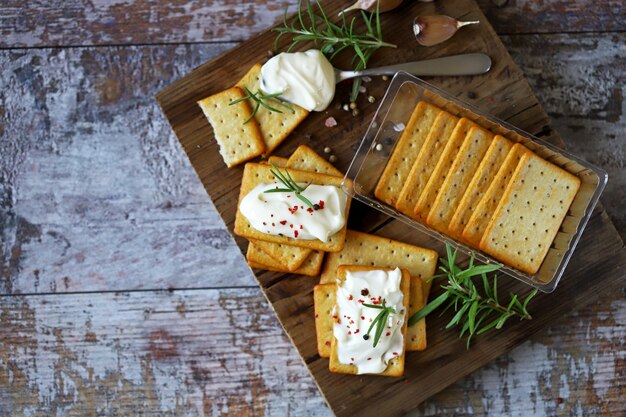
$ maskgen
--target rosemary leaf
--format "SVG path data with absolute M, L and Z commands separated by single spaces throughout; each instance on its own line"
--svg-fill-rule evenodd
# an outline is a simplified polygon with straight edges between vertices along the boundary
M 409 318 L 408 325 L 411 326 L 418 322 L 421 319 L 425 317 L 440 306 L 444 302 L 448 299 L 449 293 L 445 292 L 429 303 L 423 308 L 417 312 Z
M 301 43 L 312 42 L 331 60 L 341 52 L 350 49 L 354 55 L 354 70 L 361 70 L 366 68 L 369 60 L 375 51 L 382 47 L 396 48 L 398 46 L 383 41 L 382 30 L 380 22 L 380 14 L 378 5 L 375 12 L 368 15 L 364 12 L 348 20 L 345 13 L 341 13 L 341 18 L 338 23 L 332 22 L 319 1 L 314 9 L 311 0 L 299 0 L 298 9 L 295 17 L 289 21 L 286 9 L 282 26 L 272 29 L 278 33 L 274 43 L 274 48 L 277 52 L 280 40 L 284 36 L 291 37 L 288 52 Z M 356 78 L 353 83 L 350 100 L 355 102 L 362 82 L 360 78 Z M 365 32 L 359 33 L 355 28 L 360 21 L 365 25 Z
M 487 274 L 498 270 L 502 265 L 474 265 L 474 257 L 470 258 L 468 267 L 464 269 L 455 264 L 457 253 L 450 245 L 446 245 L 446 259 L 440 259 L 441 263 L 439 269 L 442 273 L 435 276 L 436 279 L 445 278 L 447 282 L 439 286 L 443 291 L 440 295 L 412 316 L 409 320 L 409 325 L 413 325 L 440 307 L 444 307 L 442 313 L 449 309 L 453 309 L 455 313 L 445 328 L 460 326 L 460 338 L 466 337 L 466 345 L 469 349 L 472 338 L 493 329 L 501 329 L 510 318 L 517 317 L 521 320 L 528 320 L 532 318 L 527 309 L 528 304 L 537 293 L 535 289 L 527 295 L 523 303 L 518 295 L 510 294 L 508 303 L 504 305 L 500 303 L 498 299 L 497 276 L 493 276 L 491 284 Z M 481 284 L 482 292 L 473 280 L 478 277 Z
M 391 314 L 395 314 L 396 310 L 392 307 L 386 306 L 386 300 L 382 299 L 382 305 L 376 305 L 364 303 L 362 305 L 369 308 L 380 309 L 380 312 L 372 322 L 367 332 L 363 337 L 367 339 L 375 325 L 376 327 L 373 343 L 373 347 L 376 347 L 385 328 L 387 323 L 388 318 Z
M 311 209 L 316 210 L 315 205 L 307 198 L 300 193 L 306 189 L 297 184 L 297 183 L 291 176 L 289 172 L 285 169 L 283 174 L 277 166 L 270 162 L 271 167 L 273 168 L 269 171 L 284 185 L 285 188 L 276 188 L 265 190 L 264 193 L 289 192 L 293 192 L 299 200 L 300 200 L 304 203 Z
M 281 113 L 283 111 L 271 106 L 266 102 L 270 101 L 288 109 L 293 112 L 296 112 L 292 107 L 276 98 L 283 94 L 281 93 L 264 94 L 259 90 L 255 93 L 254 93 L 246 87 L 243 87 L 244 92 L 246 92 L 246 96 L 232 101 L 228 105 L 233 105 L 246 100 L 250 100 L 255 103 L 253 110 L 250 116 L 242 124 L 246 124 L 253 119 L 261 105 L 271 111 Z

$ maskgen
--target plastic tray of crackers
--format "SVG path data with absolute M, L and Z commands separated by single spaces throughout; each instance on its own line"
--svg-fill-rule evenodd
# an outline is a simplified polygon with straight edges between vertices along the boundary
M 570 154 L 503 121 L 484 113 L 441 90 L 411 75 L 399 73 L 393 79 L 345 175 L 353 181 L 352 192 L 354 198 L 391 216 L 486 263 L 501 263 L 503 272 L 544 292 L 552 292 L 559 282 L 608 179 L 606 172 Z

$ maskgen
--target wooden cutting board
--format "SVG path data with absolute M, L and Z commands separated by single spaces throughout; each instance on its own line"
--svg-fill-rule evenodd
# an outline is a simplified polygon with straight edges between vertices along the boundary
M 510 322 L 502 331 L 493 331 L 477 339 L 467 351 L 456 329 L 444 330 L 450 315 L 428 317 L 428 350 L 407 354 L 405 377 L 395 378 L 333 374 L 328 371 L 328 360 L 317 355 L 314 325 L 312 289 L 319 279 L 265 271 L 254 271 L 261 288 L 332 410 L 338 416 L 402 415 L 432 395 L 517 345 L 570 311 L 598 299 L 604 291 L 623 287 L 626 256 L 622 241 L 602 207 L 597 207 L 562 280 L 555 293 L 537 296 L 528 306 L 534 318 L 531 322 Z M 380 50 L 372 58 L 371 67 L 470 52 L 485 52 L 493 58 L 493 68 L 486 76 L 431 78 L 427 80 L 472 104 L 531 133 L 563 146 L 561 138 L 550 129 L 548 118 L 531 91 L 520 70 L 513 62 L 497 36 L 473 0 L 449 0 L 445 2 L 427 3 L 408 1 L 398 9 L 381 17 L 385 41 L 397 44 L 399 48 Z M 272 48 L 276 33 L 266 31 L 202 66 L 157 94 L 157 99 L 227 228 L 232 233 L 243 166 L 227 169 L 220 155 L 210 127 L 195 102 L 231 86 L 256 62 L 264 61 Z M 378 104 L 367 102 L 367 96 L 382 98 L 388 82 L 378 77 L 365 85 L 368 91 L 357 99 L 360 113 L 357 117 L 333 105 L 325 112 L 311 114 L 275 152 L 285 157 L 304 142 L 321 153 L 327 145 L 338 158 L 336 165 L 341 169 L 346 169 Z M 443 246 L 437 241 L 356 202 L 351 211 L 349 223 L 350 228 L 436 249 L 442 254 Z M 450 15 L 461 20 L 480 20 L 481 24 L 463 28 L 449 41 L 435 47 L 425 48 L 416 44 L 411 28 L 414 16 L 434 13 Z M 500 280 L 500 291 L 528 293 L 528 286 L 506 277 Z M 334 104 L 348 102 L 349 82 L 338 87 Z M 335 0 L 322 3 L 330 16 L 336 16 L 343 2 Z M 337 120 L 338 126 L 328 129 L 323 122 L 331 115 Z M 239 248 L 245 253 L 247 241 L 235 236 Z M 349 69 L 349 57 L 335 65 Z

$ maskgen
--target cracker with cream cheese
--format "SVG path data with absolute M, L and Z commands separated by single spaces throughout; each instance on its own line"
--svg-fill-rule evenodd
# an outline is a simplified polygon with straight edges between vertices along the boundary
M 339 362 L 337 340 L 334 336 L 331 341 L 331 350 L 329 364 L 329 370 L 332 372 L 348 374 L 357 374 L 358 370 L 357 366 Z M 404 318 L 401 329 L 403 338 L 406 338 L 410 293 L 410 286 L 411 284 L 409 272 L 405 269 L 401 269 L 402 277 L 400 283 L 400 290 L 403 294 Z M 402 352 L 398 352 L 397 356 L 389 360 L 386 369 L 381 373 L 374 375 L 387 376 L 401 376 L 404 374 L 405 354 L 404 349 Z M 337 279 L 340 283 L 345 281 L 348 272 L 383 270 L 388 271 L 396 269 L 373 266 L 347 265 L 342 265 L 337 270 Z M 373 333 L 372 336 L 366 342 L 373 342 Z M 336 320 L 346 319 L 338 316 Z M 385 337 L 384 333 L 381 337 Z
M 337 252 L 343 249 L 347 227 L 347 220 L 351 202 L 351 195 L 347 196 L 346 205 L 344 213 L 345 223 L 341 230 L 329 237 L 327 243 L 317 239 L 307 240 L 275 235 L 262 232 L 253 228 L 248 220 L 240 211 L 241 202 L 246 195 L 258 185 L 277 181 L 271 170 L 271 166 L 253 163 L 248 163 L 245 167 L 240 192 L 234 227 L 234 233 L 245 238 L 280 243 L 328 252 Z M 301 183 L 336 186 L 341 190 L 343 179 L 338 177 L 292 169 L 287 170 L 295 182 Z M 353 185 L 348 179 L 344 186 L 349 188 Z
M 293 109 L 282 106 L 272 105 L 281 112 L 272 111 L 260 105 L 254 117 L 258 125 L 266 148 L 264 155 L 268 155 L 289 136 L 294 129 L 305 119 L 309 112 L 305 109 L 297 105 L 290 103 L 284 103 Z M 260 78 L 262 65 L 257 63 L 248 72 L 236 85 L 238 87 L 242 89 L 246 88 L 255 94 L 260 88 Z M 251 102 L 249 106 L 255 106 L 255 102 Z M 273 99 L 278 101 L 280 99 Z

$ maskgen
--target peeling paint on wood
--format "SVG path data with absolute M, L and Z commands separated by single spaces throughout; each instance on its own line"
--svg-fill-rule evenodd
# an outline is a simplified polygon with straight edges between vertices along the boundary
M 155 91 L 235 44 L 218 44 L 12 50 L 0 51 L 0 290 L 4 294 L 239 286 L 253 285 L 251 276 L 152 98 Z M 119 416 L 143 414 L 157 416 L 326 416 L 330 413 L 258 288 L 234 288 L 188 291 L 0 296 L 0 416 Z M 502 38 L 573 152 L 607 169 L 611 177 L 603 202 L 623 238 L 626 234 L 624 100 L 621 82 L 626 78 L 626 39 L 623 33 L 600 33 L 606 31 L 623 31 L 626 18 L 621 2 L 561 1 L 554 2 L 482 0 L 478 1 L 499 33 L 514 34 Z M 626 415 L 626 295 L 623 291 L 560 320 L 552 328 L 425 402 L 412 415 L 437 416 Z M 0 48 L 119 44 L 234 41 L 245 39 L 279 19 L 290 0 L 259 6 L 242 0 L 211 2 L 77 1 L 63 2 L 4 2 L 0 7 Z M 514 35 L 533 32 L 600 32 L 586 35 Z
M 548 1 L 526 0 L 477 0 L 478 3 L 491 23 L 499 34 L 532 33 L 552 33 L 556 32 L 569 33 L 615 31 L 623 31 L 626 27 L 626 11 L 622 0 L 606 0 L 602 1 L 584 0 L 554 0 Z
M 230 289 L 164 292 L 145 292 L 90 295 L 39 296 L 2 298 L 0 306 L 0 341 L 0 415 L 45 417 L 50 415 L 77 416 L 122 416 L 135 415 L 158 416 L 322 416 L 329 414 L 311 379 L 258 289 Z M 185 305 L 185 318 L 180 317 L 179 305 Z
M 0 47 L 19 47 L 113 45 L 240 41 L 248 39 L 251 35 L 270 27 L 283 18 L 285 7 L 294 12 L 298 2 L 294 0 L 269 1 L 237 0 L 219 0 L 208 2 L 197 0 L 180 0 L 164 2 L 153 2 L 141 0 L 91 1 L 70 0 L 34 1 L 7 0 L 0 5 Z M 478 0 L 479 5 L 499 34 L 530 33 L 621 31 L 626 30 L 626 11 L 621 0 L 596 1 L 586 0 L 537 1 L 533 0 Z M 404 9 L 400 8 L 390 13 L 402 13 Z
M 190 166 L 153 97 L 156 91 L 194 67 L 228 48 L 228 44 L 219 45 L 12 51 L 0 51 L 0 107 L 2 114 L 0 140 L 0 230 L 2 234 L 0 288 L 1 293 L 32 293 L 254 285 L 250 272 Z
M 119 415 L 208 416 L 231 415 L 284 416 L 326 416 L 330 414 L 300 360 L 258 289 L 229 289 L 163 292 L 144 292 L 90 295 L 36 296 L 3 298 L 0 309 L 0 341 L 0 415 L 25 416 L 69 415 Z M 624 345 L 626 338 L 626 292 L 622 292 L 566 317 L 545 332 L 430 399 L 411 415 L 432 416 L 453 415 L 457 416 L 600 415 L 620 415 L 626 412 L 626 404 L 621 400 L 626 392 L 626 352 Z

